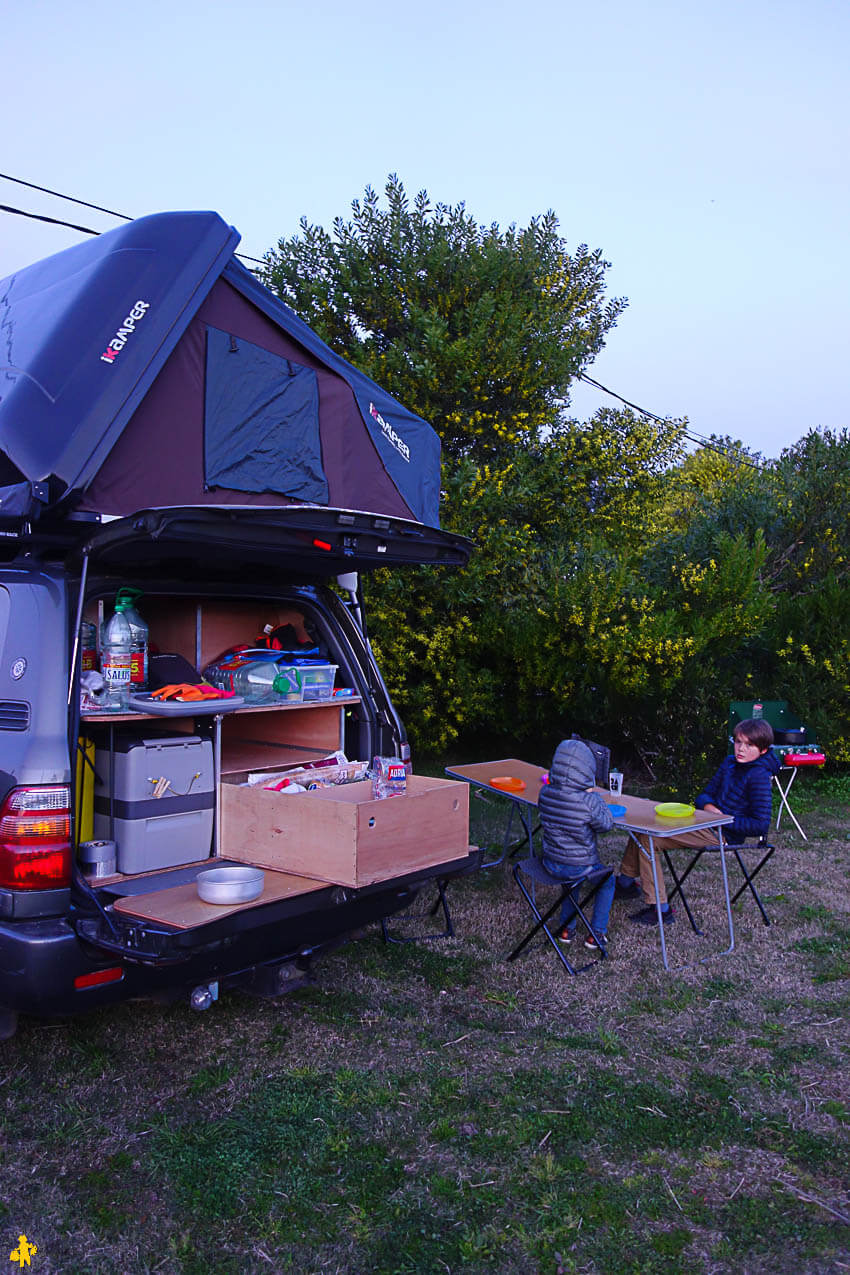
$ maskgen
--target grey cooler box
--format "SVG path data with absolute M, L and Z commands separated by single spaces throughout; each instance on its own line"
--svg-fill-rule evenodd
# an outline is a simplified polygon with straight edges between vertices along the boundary
M 158 735 L 152 732 L 144 737 L 120 733 L 115 735 L 112 759 L 112 796 L 110 800 L 110 750 L 97 749 L 94 800 L 94 837 L 117 842 L 117 871 L 132 874 L 198 861 L 210 854 L 214 812 L 214 770 L 212 741 L 186 735 Z

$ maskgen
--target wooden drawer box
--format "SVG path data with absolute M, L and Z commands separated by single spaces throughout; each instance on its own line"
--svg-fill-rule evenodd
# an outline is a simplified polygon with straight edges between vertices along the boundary
M 409 775 L 406 794 L 374 801 L 369 781 L 289 795 L 222 782 L 221 791 L 221 853 L 235 860 L 338 884 L 360 887 L 463 857 L 469 852 L 469 789 L 466 783 Z

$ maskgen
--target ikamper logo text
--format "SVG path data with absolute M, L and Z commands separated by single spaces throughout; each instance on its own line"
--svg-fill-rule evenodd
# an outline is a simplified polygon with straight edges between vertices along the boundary
M 101 361 L 110 364 L 114 363 L 118 355 L 122 351 L 130 336 L 134 333 L 137 323 L 143 318 L 150 307 L 150 303 L 142 300 L 137 300 L 133 307 L 103 352 L 100 357 Z

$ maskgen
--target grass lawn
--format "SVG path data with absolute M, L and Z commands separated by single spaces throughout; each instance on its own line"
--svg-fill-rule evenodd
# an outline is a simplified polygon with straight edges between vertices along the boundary
M 610 961 L 571 980 L 543 942 L 509 965 L 503 958 L 531 921 L 506 865 L 457 882 L 449 889 L 457 937 L 428 943 L 384 946 L 377 926 L 316 964 L 312 983 L 274 1002 L 230 993 L 207 1013 L 138 1003 L 61 1024 L 23 1020 L 17 1038 L 0 1046 L 0 1247 L 10 1254 L 22 1233 L 37 1246 L 32 1272 L 168 1272 L 511 1273 L 744 1272 L 748 1275 L 850 1271 L 850 934 L 848 793 L 844 781 L 801 775 L 795 803 L 810 839 L 783 830 L 759 884 L 774 925 L 765 928 L 751 899 L 736 905 L 737 951 L 669 975 L 662 970 L 656 932 L 627 924 L 628 905 L 614 904 Z M 682 911 L 669 936 L 671 962 L 695 960 L 724 937 L 715 863 L 700 869 L 689 895 L 705 923 L 706 938 L 693 936 Z M 493 841 L 500 812 L 474 801 L 473 839 Z M 618 860 L 623 838 L 607 837 L 602 857 Z M 399 934 L 422 918 L 393 923 Z

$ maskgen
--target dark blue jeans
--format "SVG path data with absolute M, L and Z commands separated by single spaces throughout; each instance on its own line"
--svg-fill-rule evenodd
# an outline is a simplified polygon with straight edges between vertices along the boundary
M 615 878 L 613 874 L 599 889 L 594 897 L 593 904 L 592 927 L 595 933 L 603 935 L 607 933 L 609 915 L 615 888 Z M 562 928 L 571 928 L 576 916 L 575 909 L 571 901 L 585 885 L 586 877 L 598 871 L 605 871 L 606 865 L 597 863 L 585 869 L 581 880 L 565 899 L 562 908 L 560 924 Z M 577 869 L 542 856 L 542 864 L 551 875 L 563 881 L 567 881 L 575 879 Z

